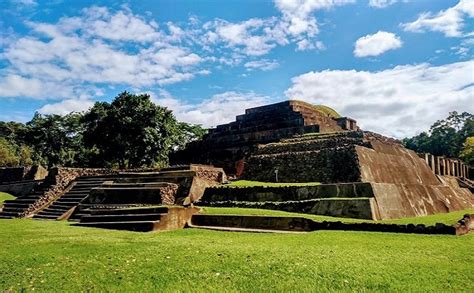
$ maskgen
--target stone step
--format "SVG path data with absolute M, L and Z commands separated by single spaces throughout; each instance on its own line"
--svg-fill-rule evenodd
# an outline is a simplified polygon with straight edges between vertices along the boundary
M 33 219 L 44 219 L 53 220 L 57 219 L 60 215 L 59 216 L 57 215 L 42 214 L 38 214 L 34 216 Z
M 45 212 L 52 212 L 59 213 L 63 214 L 64 213 L 70 209 L 70 207 L 59 208 L 51 206 L 49 206 L 49 207 L 41 211 L 40 213 Z
M 312 231 L 313 220 L 301 217 L 289 217 L 267 216 L 230 215 L 210 215 L 198 214 L 192 216 L 191 223 L 193 227 L 203 226 L 204 227 L 215 227 L 238 228 L 251 229 L 268 230 L 297 231 L 301 232 L 306 231 Z
M 119 230 L 126 230 L 138 232 L 146 232 L 153 231 L 155 226 L 160 221 L 128 221 L 124 222 L 99 222 L 77 223 L 72 225 L 77 226 L 88 227 L 101 228 Z
M 41 211 L 36 215 L 61 215 L 65 212 L 64 211 L 56 210 L 50 210 L 46 209 Z
M 18 216 L 20 212 L 8 211 L 3 210 L 0 214 L 1 215 L 5 216 L 6 217 L 15 218 L 13 217 L 18 217 Z
M 79 186 L 75 186 L 68 191 L 69 192 L 87 192 L 91 190 L 93 188 L 95 188 L 102 185 L 95 185 L 93 186 L 84 186 L 86 187 Z
M 4 209 L 7 208 L 13 208 L 26 209 L 31 205 L 28 203 L 21 203 L 14 201 L 16 202 L 4 202 Z
M 15 217 L 4 215 L 1 213 L 0 214 L 0 219 L 11 219 L 15 218 Z
M 34 196 L 28 195 L 23 197 L 19 197 L 16 199 L 32 199 L 37 200 L 43 196 Z
M 59 202 L 80 202 L 86 196 L 62 196 L 56 201 Z
M 72 207 L 69 205 L 62 205 L 55 202 L 53 204 L 48 207 L 49 210 L 49 208 L 62 210 L 63 209 L 68 210 Z
M 76 201 L 71 202 L 69 201 L 61 201 L 60 199 L 56 201 L 53 204 L 53 205 L 56 204 L 63 206 L 67 206 L 71 207 L 76 205 L 79 203 Z
M 37 199 L 33 198 L 29 198 L 19 197 L 21 198 L 16 198 L 14 201 L 17 203 L 33 203 L 37 201 Z
M 69 194 L 65 194 L 59 198 L 84 198 L 88 196 L 90 194 L 86 193 L 82 194 L 77 193 L 79 194 L 71 194 L 67 193 Z
M 86 183 L 88 184 L 82 184 L 78 183 L 74 185 L 71 189 L 72 190 L 77 190 L 75 189 L 81 190 L 85 190 L 94 188 L 99 186 L 102 185 L 103 182 L 99 182 L 101 183 L 95 184 Z
M 160 219 L 163 214 L 121 214 L 119 215 L 85 215 L 81 217 L 81 223 L 96 222 L 118 222 L 139 221 L 156 221 L 160 220 Z
M 90 214 L 95 215 L 111 215 L 132 214 L 160 214 L 167 213 L 168 211 L 168 207 L 162 206 L 160 207 L 145 207 L 118 209 L 96 209 L 84 210 L 90 212 Z

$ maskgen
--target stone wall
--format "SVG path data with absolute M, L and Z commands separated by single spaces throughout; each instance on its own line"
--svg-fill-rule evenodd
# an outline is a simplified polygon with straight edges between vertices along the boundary
M 24 176 L 25 171 L 25 167 L 3 167 L 1 168 L 0 169 L 0 183 L 5 183 L 18 181 L 22 181 Z
M 41 166 L 24 166 L 20 167 L 0 167 L 0 184 L 3 183 L 14 182 L 26 180 L 42 180 L 48 175 L 48 171 Z
M 318 182 L 325 183 L 356 182 L 361 181 L 358 158 L 355 150 L 355 146 L 360 145 L 368 145 L 363 139 L 363 132 L 342 132 L 331 134 L 314 134 L 283 140 L 278 143 L 273 143 L 261 146 L 254 154 L 247 159 L 244 173 L 242 178 L 252 180 L 268 182 L 275 182 L 276 178 L 275 171 L 278 170 L 278 182 Z
M 305 200 L 321 198 L 344 198 L 367 197 L 373 197 L 374 194 L 370 183 L 345 183 L 341 184 L 326 184 L 306 186 L 284 186 L 274 187 L 268 186 L 236 187 L 220 186 L 207 188 L 200 202 L 227 201 L 249 201 L 254 202 L 277 201 L 288 201 Z

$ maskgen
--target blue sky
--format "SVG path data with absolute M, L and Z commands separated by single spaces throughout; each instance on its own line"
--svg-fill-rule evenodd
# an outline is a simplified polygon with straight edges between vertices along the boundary
M 73 111 L 84 111 L 96 101 L 109 101 L 123 90 L 139 93 L 148 92 L 156 103 L 174 110 L 177 119 L 210 127 L 231 121 L 246 108 L 289 99 L 297 99 L 332 107 L 343 115 L 355 118 L 364 129 L 396 137 L 412 135 L 427 129 L 434 121 L 446 117 L 450 110 L 474 112 L 474 1 L 440 0 L 380 0 L 358 1 L 353 0 L 195 1 L 84 1 L 0 0 L 0 120 L 29 121 L 34 112 L 63 114 Z

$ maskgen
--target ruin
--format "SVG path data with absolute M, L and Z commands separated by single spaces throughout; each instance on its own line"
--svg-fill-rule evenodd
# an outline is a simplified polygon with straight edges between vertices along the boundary
M 187 150 L 178 154 L 190 162 L 202 161 L 226 168 L 243 179 L 267 182 L 286 182 L 290 183 L 321 182 L 321 186 L 260 187 L 228 188 L 224 187 L 208 188 L 198 204 L 216 206 L 265 208 L 324 215 L 378 220 L 420 216 L 453 211 L 474 207 L 474 198 L 469 190 L 460 186 L 466 174 L 458 164 L 452 164 L 447 173 L 435 174 L 425 160 L 412 151 L 405 148 L 399 141 L 370 132 L 360 130 L 353 119 L 342 117 L 330 108 L 311 105 L 297 100 L 270 105 L 246 110 L 246 114 L 238 116 L 235 122 L 219 126 L 211 131 L 202 141 L 191 144 Z M 202 147 L 205 151 L 199 152 Z
M 202 164 L 207 164 L 222 167 L 228 175 L 240 176 L 243 171 L 243 165 L 247 156 L 254 151 L 258 144 L 262 144 L 274 142 L 297 135 L 303 135 L 307 133 L 320 133 L 335 132 L 359 129 L 355 120 L 347 117 L 343 117 L 331 108 L 320 105 L 316 106 L 302 101 L 291 100 L 269 105 L 247 109 L 244 114 L 236 117 L 236 121 L 210 129 L 208 134 L 202 140 L 190 143 L 185 150 L 173 154 L 170 159 L 172 164 L 185 164 L 190 162 Z
M 44 179 L 45 172 L 18 170 L 0 173 L 10 181 L 0 184 L 0 189 L 18 190 L 18 198 L 5 201 L 0 218 L 22 217 L 45 220 L 70 220 L 80 226 L 143 231 L 178 229 L 186 226 L 222 229 L 254 229 L 292 231 L 310 231 L 322 229 L 343 229 L 435 234 L 439 233 L 462 234 L 472 230 L 470 217 L 456 228 L 440 225 L 427 227 L 379 225 L 373 224 L 349 224 L 337 222 L 317 223 L 296 217 L 291 218 L 208 215 L 197 215 L 200 206 L 260 208 L 330 216 L 377 220 L 421 216 L 467 209 L 474 207 L 473 185 L 470 179 L 469 168 L 457 160 L 418 154 L 405 148 L 399 141 L 360 129 L 354 119 L 343 117 L 329 107 L 297 101 L 285 102 L 248 109 L 233 122 L 212 128 L 204 139 L 190 143 L 187 148 L 172 155 L 173 166 L 156 170 L 122 170 L 75 168 L 53 168 Z M 234 178 L 266 182 L 298 183 L 296 185 L 231 187 L 225 184 L 227 180 L 225 170 Z M 10 178 L 26 178 L 32 180 L 14 181 Z M 29 173 L 41 175 L 24 177 Z

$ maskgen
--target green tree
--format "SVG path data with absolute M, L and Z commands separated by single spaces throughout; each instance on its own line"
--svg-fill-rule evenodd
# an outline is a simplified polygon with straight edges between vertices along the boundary
M 2 137 L 0 137 L 0 166 L 5 167 L 11 167 L 18 166 L 20 162 L 20 160 L 16 153 L 15 146 L 10 143 L 9 141 Z
M 165 165 L 168 161 L 168 155 L 179 136 L 180 127 L 170 110 L 154 104 L 151 100 L 149 95 L 145 94 L 135 95 L 125 91 L 118 95 L 112 103 L 98 102 L 85 114 L 82 120 L 85 128 L 84 135 L 84 141 L 86 146 L 96 151 L 101 163 L 122 168 L 129 168 Z
M 466 139 L 463 145 L 463 149 L 461 150 L 460 157 L 466 164 L 472 167 L 474 167 L 474 136 L 473 136 L 466 138 Z
M 207 132 L 207 129 L 204 128 L 200 125 L 189 124 L 184 122 L 179 122 L 178 126 L 179 132 L 178 130 L 177 136 L 175 140 L 176 144 L 173 148 L 174 151 L 181 150 L 185 148 L 187 144 L 193 141 L 199 140 L 202 139 Z
M 406 138 L 402 141 L 406 147 L 421 153 L 430 153 L 434 155 L 453 157 L 458 157 L 462 147 L 463 143 L 467 137 L 474 135 L 474 115 L 466 112 L 460 113 L 451 111 L 446 119 L 436 121 L 431 127 L 428 132 L 423 132 L 420 134 L 411 138 Z
M 77 156 L 82 150 L 82 127 L 81 120 L 82 114 L 78 113 L 71 113 L 65 116 L 57 115 L 42 115 L 36 112 L 33 119 L 27 123 L 28 130 L 28 134 L 25 139 L 26 143 L 34 149 L 49 167 L 57 165 L 66 166 L 75 166 Z

